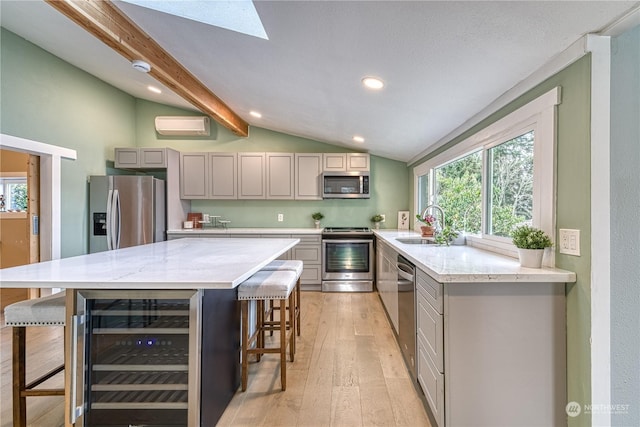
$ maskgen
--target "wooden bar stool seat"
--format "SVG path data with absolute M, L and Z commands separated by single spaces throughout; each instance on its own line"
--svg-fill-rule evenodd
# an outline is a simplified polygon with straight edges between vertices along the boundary
M 301 330 L 301 324 L 300 320 L 301 312 L 301 287 L 300 280 L 304 266 L 303 261 L 299 260 L 274 260 L 262 269 L 262 271 L 292 271 L 296 273 L 297 279 L 295 291 L 295 304 L 296 332 L 299 337 L 300 336 Z M 274 311 L 273 302 L 270 305 L 270 322 L 273 322 L 273 309 Z
M 47 396 L 64 396 L 65 389 L 35 389 L 39 385 L 64 370 L 64 364 L 58 366 L 39 378 L 27 384 L 26 379 L 26 327 L 39 326 L 65 326 L 65 293 L 61 292 L 50 296 L 18 302 L 5 307 L 5 324 L 13 328 L 12 333 L 12 366 L 13 388 L 13 426 L 18 427 L 26 427 L 26 397 Z
M 242 326 L 241 331 L 241 344 L 242 360 L 241 377 L 242 391 L 246 391 L 248 378 L 248 354 L 256 354 L 258 362 L 261 355 L 268 353 L 280 353 L 281 389 L 286 391 L 286 356 L 287 346 L 289 346 L 290 361 L 294 362 L 295 344 L 295 309 L 294 290 L 297 280 L 296 272 L 289 271 L 260 271 L 238 286 L 238 298 L 241 303 Z M 279 302 L 278 306 L 280 313 L 278 325 L 265 325 L 264 316 L 264 301 L 275 301 Z M 254 300 L 257 305 L 256 331 L 251 335 L 248 323 L 248 302 Z M 273 329 L 280 331 L 279 347 L 266 347 L 264 332 Z

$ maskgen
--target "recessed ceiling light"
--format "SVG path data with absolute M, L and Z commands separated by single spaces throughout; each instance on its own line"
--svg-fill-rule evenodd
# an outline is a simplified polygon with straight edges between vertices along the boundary
M 256 118 L 261 118 L 262 116 L 262 114 L 256 111 L 250 111 L 250 115 Z
M 159 88 L 152 86 L 147 86 L 148 90 L 155 93 L 161 94 L 162 92 Z
M 353 141 L 360 143 L 364 142 L 366 140 L 361 136 L 355 135 L 357 136 L 353 136 Z
M 362 83 L 368 88 L 378 90 L 383 88 L 384 87 L 384 83 L 381 79 L 374 77 L 365 77 L 362 79 Z

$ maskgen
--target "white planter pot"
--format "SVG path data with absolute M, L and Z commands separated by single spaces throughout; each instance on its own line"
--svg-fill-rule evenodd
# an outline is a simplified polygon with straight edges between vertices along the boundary
M 526 249 L 518 248 L 519 259 L 521 267 L 537 268 L 541 268 L 544 253 L 544 249 Z
M 320 228 L 320 221 L 318 220 L 314 220 L 315 227 L 316 229 Z

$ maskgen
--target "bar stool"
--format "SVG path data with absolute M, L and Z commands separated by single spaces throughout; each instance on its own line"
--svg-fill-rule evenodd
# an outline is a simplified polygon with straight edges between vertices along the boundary
M 13 387 L 13 422 L 15 427 L 26 427 L 26 397 L 47 396 L 64 396 L 65 389 L 34 389 L 39 385 L 64 370 L 64 364 L 53 369 L 44 375 L 26 385 L 26 327 L 37 326 L 65 326 L 65 293 L 61 292 L 50 296 L 18 302 L 5 307 L 5 325 L 13 327 L 12 334 L 12 365 Z
M 298 336 L 300 336 L 300 332 L 301 324 L 300 320 L 301 312 L 301 288 L 300 279 L 304 266 L 303 261 L 297 260 L 274 260 L 262 269 L 262 271 L 291 271 L 295 272 L 297 277 L 296 288 L 295 310 L 296 324 L 296 331 Z M 272 301 L 269 308 L 270 310 L 270 321 L 273 322 L 273 311 L 274 309 Z
M 255 354 L 260 362 L 260 356 L 267 353 L 280 353 L 281 386 L 282 390 L 286 390 L 286 352 L 288 344 L 291 363 L 294 361 L 295 343 L 295 320 L 294 311 L 295 304 L 293 290 L 297 281 L 296 273 L 289 271 L 260 271 L 239 285 L 238 290 L 238 298 L 241 303 L 241 314 L 242 318 L 241 337 L 242 366 L 241 370 L 242 378 L 242 391 L 246 391 L 248 376 L 248 354 Z M 263 305 L 265 300 L 270 301 L 279 300 L 280 319 L 279 323 L 275 329 L 280 331 L 280 347 L 266 347 L 264 336 L 264 331 L 270 328 L 265 325 L 264 316 L 265 311 Z M 248 302 L 255 299 L 257 306 L 257 323 L 255 332 L 250 335 L 248 323 Z M 286 321 L 287 313 L 290 318 Z M 254 341 L 257 345 L 252 348 Z

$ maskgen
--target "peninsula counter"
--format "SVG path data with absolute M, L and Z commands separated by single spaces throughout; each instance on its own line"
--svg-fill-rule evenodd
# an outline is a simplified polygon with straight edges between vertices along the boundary
M 239 284 L 297 244 L 299 239 L 233 239 L 187 238 L 91 254 L 0 270 L 0 287 L 27 288 L 66 288 L 66 300 L 65 397 L 65 421 L 67 426 L 115 425 L 187 425 L 191 427 L 215 425 L 239 386 L 239 353 L 240 319 L 236 288 Z M 133 377 L 145 377 L 145 371 L 171 371 L 179 380 L 172 384 L 134 383 Z M 122 385 L 99 383 L 113 373 L 126 374 Z M 160 402 L 146 400 L 140 390 L 147 388 L 146 395 L 174 395 Z M 147 357 L 147 362 L 129 361 L 120 365 L 114 361 L 134 355 Z M 177 356 L 170 362 L 148 362 L 167 352 Z

